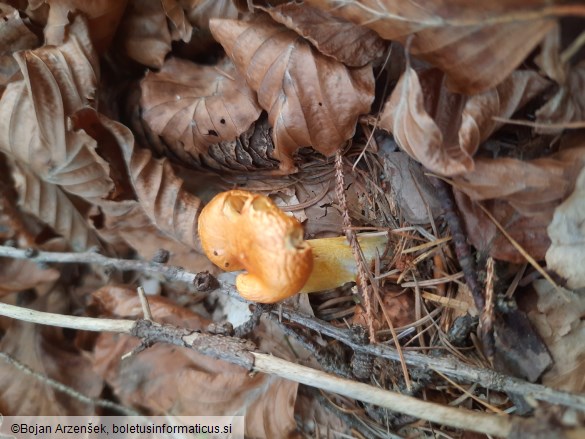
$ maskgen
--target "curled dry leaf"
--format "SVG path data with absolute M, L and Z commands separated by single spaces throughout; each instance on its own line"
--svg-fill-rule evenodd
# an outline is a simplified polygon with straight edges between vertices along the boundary
M 158 68 L 163 64 L 164 58 L 171 48 L 171 37 L 166 20 L 166 16 L 159 0 L 150 0 L 146 1 L 130 0 L 128 6 L 125 16 L 121 25 L 121 36 L 122 44 L 128 57 L 140 63 L 150 67 Z
M 542 260 L 551 243 L 547 235 L 546 229 L 551 219 L 551 214 L 550 210 L 537 215 L 525 216 L 521 214 L 507 202 L 498 199 L 485 201 L 473 201 L 462 192 L 455 189 L 454 193 L 458 208 L 462 215 L 469 241 L 482 254 L 491 256 L 496 259 L 520 264 L 526 262 L 525 258 L 499 230 L 491 220 L 478 205 L 479 202 L 521 247 L 536 260 Z
M 29 28 L 16 9 L 4 4 L 0 4 L 0 19 L 3 23 L 0 27 L 0 97 L 5 85 L 12 81 L 20 70 L 16 61 L 13 57 L 13 53 L 22 50 L 31 49 L 39 43 L 38 38 Z
M 567 287 L 576 289 L 585 287 L 585 272 L 582 267 L 585 260 L 585 206 L 583 202 L 585 195 L 585 168 L 578 177 L 575 189 L 571 195 L 560 205 L 555 209 L 553 218 L 548 228 L 548 234 L 552 243 L 546 254 L 546 260 L 548 268 L 552 269 L 567 280 Z
M 12 169 L 12 174 L 19 197 L 18 203 L 21 209 L 33 215 L 48 225 L 57 233 L 64 237 L 67 242 L 74 251 L 83 251 L 93 246 L 101 247 L 95 232 L 89 228 L 85 220 L 63 191 L 56 185 L 43 181 L 24 166 L 13 162 Z
M 183 8 L 188 18 L 189 22 L 200 30 L 209 31 L 209 19 L 214 18 L 234 19 L 238 18 L 238 11 L 232 0 L 180 0 Z
M 127 8 L 120 26 L 119 41 L 128 57 L 144 65 L 154 68 L 159 68 L 163 65 L 165 57 L 170 51 L 172 41 L 182 39 L 188 42 L 191 32 L 191 27 L 184 19 L 182 10 L 175 0 L 129 0 Z
M 308 3 L 342 17 L 375 30 L 382 38 L 398 41 L 407 46 L 412 54 L 438 67 L 447 74 L 447 84 L 449 89 L 460 93 L 473 94 L 488 90 L 503 81 L 533 50 L 555 24 L 555 20 L 549 17 L 567 12 L 560 4 L 550 5 L 546 0 L 531 0 L 520 2 L 511 2 L 507 0 L 498 0 L 479 5 L 475 2 L 465 0 L 454 2 L 438 2 L 434 0 L 406 1 L 400 0 L 309 0 Z M 575 5 L 573 11 L 583 11 L 583 6 Z
M 574 122 L 585 122 L 585 98 L 583 92 L 585 89 L 585 61 L 581 61 L 580 63 L 569 68 L 566 74 L 566 82 L 560 84 L 557 93 L 542 107 L 536 113 L 536 122 L 545 126 L 540 126 L 536 128 L 536 132 L 541 133 L 559 133 L 563 128 L 550 128 L 546 127 L 547 124 L 560 124 Z
M 296 426 L 291 408 L 294 404 L 298 384 L 263 374 L 250 375 L 246 369 L 200 354 L 193 350 L 159 343 L 134 357 L 121 361 L 120 356 L 136 347 L 138 341 L 126 335 L 100 334 L 96 345 L 94 357 L 94 367 L 111 386 L 123 404 L 145 408 L 158 415 L 236 415 L 245 414 L 246 435 L 256 437 L 286 437 Z M 98 290 L 94 295 L 108 313 L 121 317 L 132 318 L 142 316 L 141 306 L 135 291 L 125 288 L 109 286 Z M 167 323 L 196 330 L 204 330 L 210 322 L 189 310 L 180 307 L 161 297 L 149 297 L 150 306 L 155 320 L 160 323 Z
M 58 270 L 51 268 L 42 268 L 34 262 L 27 260 L 0 258 L 0 297 L 11 293 L 34 288 L 41 284 L 52 282 L 58 279 L 60 275 Z
M 247 131 L 260 116 L 261 110 L 256 100 L 255 92 L 250 89 L 233 64 L 227 59 L 216 66 L 205 66 L 178 59 L 172 58 L 166 61 L 159 73 L 148 73 L 141 83 L 142 95 L 141 104 L 144 119 L 151 129 L 161 137 L 179 157 L 184 157 L 187 162 L 195 160 L 200 163 L 202 156 L 208 155 L 208 150 L 211 145 L 232 141 Z
M 488 253 L 495 258 L 518 263 L 526 262 L 524 258 L 498 230 L 492 222 L 475 203 L 486 201 L 483 205 L 518 243 L 532 256 L 537 260 L 543 260 L 550 243 L 546 229 L 552 218 L 554 210 L 570 193 L 579 172 L 585 163 L 585 148 L 577 147 L 561 151 L 550 157 L 524 161 L 509 158 L 493 159 L 477 159 L 475 171 L 454 179 L 457 203 L 465 222 L 469 238 L 477 248 Z
M 393 134 L 397 142 L 407 153 L 420 162 L 428 169 L 441 175 L 452 176 L 472 171 L 474 167 L 473 157 L 481 142 L 502 125 L 491 119 L 495 116 L 507 118 L 511 116 L 515 111 L 547 86 L 547 82 L 534 72 L 528 71 L 517 71 L 495 88 L 478 95 L 469 97 L 449 92 L 444 83 L 445 77 L 438 69 L 429 69 L 419 74 L 408 66 L 382 111 L 379 126 Z
M 364 26 L 357 25 L 344 19 L 338 18 L 322 10 L 306 5 L 292 2 L 273 7 L 259 7 L 259 9 L 266 11 L 274 20 L 290 28 L 309 41 L 322 53 L 332 57 L 350 67 L 361 67 L 383 56 L 388 44 L 373 31 Z
M 187 43 L 190 40 L 192 31 L 192 27 L 185 14 L 182 7 L 177 0 L 161 0 L 164 11 L 170 23 L 171 39 L 174 41 L 182 40 Z
M 585 346 L 583 342 L 585 335 L 585 323 L 582 319 L 585 315 L 585 296 L 568 290 L 563 290 L 562 294 L 553 286 L 545 280 L 538 280 L 532 283 L 538 295 L 537 310 L 529 312 L 528 316 L 543 338 L 555 362 L 552 368 L 543 375 L 542 383 L 547 386 L 577 394 L 582 393 L 585 389 L 585 379 L 583 373 L 585 365 Z
M 551 212 L 556 207 L 568 196 L 574 186 L 578 174 L 585 163 L 585 147 L 578 147 L 560 151 L 552 156 L 526 161 L 509 158 L 488 159 L 482 158 L 476 160 L 475 170 L 454 179 L 455 187 L 464 192 L 474 200 L 500 199 L 509 202 L 516 210 L 525 215 L 535 215 L 540 214 L 547 210 Z
M 60 46 L 46 46 L 30 51 L 19 52 L 16 56 L 24 76 L 24 80 L 10 83 L 0 101 L 0 149 L 27 165 L 45 181 L 59 185 L 67 191 L 87 199 L 106 199 L 114 186 L 109 176 L 109 166 L 96 152 L 96 143 L 86 132 L 73 130 L 69 116 L 84 106 L 95 105 L 95 96 L 99 64 L 88 37 L 86 24 L 80 16 L 76 16 L 70 27 L 65 43 Z
M 310 146 L 325 155 L 331 155 L 353 136 L 358 116 L 369 111 L 373 98 L 374 80 L 371 66 L 355 69 L 350 69 L 329 57 L 322 55 L 300 36 L 283 26 L 267 21 L 248 22 L 232 20 L 211 19 L 210 24 L 211 33 L 221 43 L 248 83 L 258 94 L 258 102 L 268 113 L 269 121 L 273 128 L 275 156 L 281 163 L 281 171 L 288 172 L 294 170 L 292 157 L 295 151 L 301 147 Z
M 99 140 L 101 136 L 109 135 L 114 136 L 122 154 L 126 167 L 125 171 L 129 177 L 131 187 L 143 211 L 160 230 L 177 240 L 195 249 L 199 248 L 196 230 L 197 217 L 201 207 L 201 200 L 183 188 L 183 181 L 177 177 L 168 159 L 155 160 L 150 151 L 137 147 L 131 131 L 123 125 L 107 118 L 91 109 L 87 109 L 76 117 L 77 123 L 91 132 Z
M 44 326 L 14 320 L 0 342 L 0 350 L 36 371 L 72 388 L 92 398 L 98 398 L 103 388 L 103 381 L 92 369 L 92 363 L 85 357 L 81 356 L 70 340 L 65 337 L 62 329 Z M 55 390 L 37 379 L 18 371 L 12 365 L 0 360 L 0 412 L 5 415 L 53 416 L 57 415 L 82 416 L 94 415 L 95 409 L 92 405 L 80 403 L 77 399 Z M 28 307 L 50 312 L 65 313 L 66 296 L 59 291 L 52 291 L 49 297 L 41 297 Z
M 44 33 L 45 35 L 46 44 L 54 45 L 58 45 L 62 44 L 65 38 L 66 28 L 69 23 L 68 15 L 73 12 L 77 11 L 83 13 L 88 20 L 89 35 L 97 51 L 101 54 L 108 49 L 116 31 L 119 23 L 126 8 L 127 0 L 95 0 L 91 1 L 75 0 L 45 0 L 45 3 L 49 5 L 49 13 Z

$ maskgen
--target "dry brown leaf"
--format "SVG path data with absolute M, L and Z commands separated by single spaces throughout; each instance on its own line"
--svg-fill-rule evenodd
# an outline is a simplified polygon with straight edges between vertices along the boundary
M 15 79 L 15 76 L 20 70 L 16 61 L 12 56 L 15 52 L 32 48 L 39 44 L 38 37 L 29 29 L 25 22 L 20 16 L 19 12 L 8 5 L 0 4 L 0 19 L 3 23 L 0 27 L 0 97 L 5 85 Z
M 566 80 L 566 66 L 563 64 L 561 56 L 561 26 L 557 23 L 553 29 L 551 29 L 544 39 L 541 45 L 541 52 L 535 59 L 535 63 L 539 66 L 545 75 L 559 84 L 565 84 Z
M 59 278 L 60 274 L 58 270 L 51 268 L 45 268 L 41 267 L 34 262 L 27 260 L 0 258 L 0 297 L 13 292 L 21 291 L 36 287 L 41 284 L 55 281 Z
M 544 280 L 538 280 L 532 283 L 538 295 L 537 310 L 528 313 L 529 318 L 536 327 L 543 338 L 555 362 L 552 368 L 543 375 L 542 383 L 547 386 L 577 394 L 585 391 L 585 376 L 583 372 L 585 365 L 585 346 L 583 342 L 585 338 L 585 296 L 565 289 L 561 295 L 556 287 Z
M 63 43 L 66 32 L 66 28 L 69 23 L 68 14 L 77 11 L 81 12 L 88 20 L 89 35 L 98 53 L 102 54 L 108 49 L 116 31 L 119 23 L 126 8 L 127 0 L 95 0 L 91 1 L 77 0 L 45 0 L 44 2 L 49 5 L 49 13 L 47 23 L 45 29 L 45 44 L 55 45 L 59 45 Z
M 209 19 L 214 18 L 234 19 L 238 18 L 238 12 L 232 0 L 179 0 L 191 24 L 200 30 L 209 31 Z
M 75 119 L 78 126 L 84 128 L 99 140 L 101 136 L 109 135 L 114 137 L 125 161 L 126 167 L 125 171 L 129 177 L 130 183 L 140 205 L 144 212 L 157 227 L 163 232 L 182 243 L 194 249 L 199 249 L 197 230 L 197 217 L 202 206 L 200 199 L 183 188 L 183 181 L 177 177 L 168 159 L 154 159 L 151 152 L 136 145 L 131 131 L 123 125 L 107 118 L 91 109 L 87 109 L 82 112 L 78 112 Z
M 371 66 L 355 69 L 350 69 L 329 57 L 322 55 L 300 36 L 283 26 L 266 21 L 249 22 L 230 20 L 211 19 L 210 26 L 212 33 L 225 49 L 249 84 L 258 94 L 258 102 L 268 113 L 273 132 L 275 156 L 281 163 L 282 172 L 294 171 L 292 156 L 299 147 L 310 146 L 325 155 L 331 155 L 353 136 L 358 116 L 368 112 L 373 99 L 374 80 Z
M 509 202 L 516 210 L 525 215 L 539 215 L 547 211 L 552 214 L 552 210 L 558 206 L 569 194 L 574 186 L 577 177 L 585 162 L 585 147 L 581 146 L 561 151 L 551 156 L 527 161 L 509 158 L 488 159 L 484 158 L 477 158 L 474 171 L 453 179 L 455 187 L 464 192 L 474 200 L 500 199 Z
M 171 39 L 174 41 L 182 40 L 187 43 L 190 40 L 192 31 L 192 27 L 185 14 L 182 7 L 177 0 L 161 0 L 162 5 L 165 13 L 170 22 Z
M 164 62 L 164 58 L 171 49 L 171 34 L 167 22 L 167 18 L 160 0 L 129 0 L 126 12 L 120 26 L 120 43 L 128 57 L 144 65 L 154 68 L 160 68 Z
M 159 68 L 163 65 L 165 57 L 171 50 L 171 42 L 180 39 L 187 41 L 191 38 L 191 26 L 185 20 L 183 13 L 176 0 L 129 0 L 127 8 L 120 26 L 119 41 L 128 57 L 144 65 L 154 68 Z
M 21 209 L 33 215 L 49 226 L 57 233 L 64 237 L 67 242 L 74 251 L 84 251 L 93 246 L 102 247 L 94 231 L 89 228 L 85 220 L 74 205 L 57 185 L 45 182 L 24 167 L 14 163 L 12 167 L 12 174 L 19 197 L 18 203 Z
M 466 235 L 471 243 L 481 254 L 491 256 L 496 259 L 517 263 L 525 263 L 526 259 L 497 228 L 496 226 L 477 204 L 481 203 L 504 228 L 509 235 L 529 254 L 536 260 L 543 260 L 550 243 L 546 230 L 552 216 L 550 209 L 538 215 L 525 216 L 521 214 L 507 202 L 502 200 L 477 201 L 473 202 L 468 196 L 461 192 L 454 190 L 455 196 L 458 208 L 462 215 L 466 230 Z
M 141 105 L 144 119 L 153 131 L 159 135 L 180 156 L 193 157 L 198 158 L 208 154 L 208 149 L 211 145 L 231 141 L 248 130 L 260 115 L 261 109 L 256 100 L 256 93 L 250 89 L 233 64 L 227 59 L 216 66 L 207 66 L 199 65 L 183 60 L 172 58 L 166 61 L 159 73 L 148 73 L 141 83 L 142 94 Z
M 567 69 L 566 78 L 566 82 L 560 84 L 559 90 L 546 104 L 536 111 L 536 122 L 543 125 L 550 124 L 558 124 L 574 122 L 581 122 L 585 121 L 585 98 L 583 92 L 585 89 L 585 61 L 581 61 L 580 63 Z M 536 133 L 559 133 L 563 128 L 548 128 L 545 126 L 540 126 L 536 128 Z
M 543 0 L 530 0 L 519 2 L 500 0 L 483 3 L 461 0 L 448 2 L 432 0 L 358 0 L 307 0 L 310 4 L 372 29 L 385 39 L 395 40 L 407 45 L 412 54 L 438 67 L 447 74 L 447 84 L 450 90 L 468 94 L 480 93 L 497 85 L 518 67 L 555 24 L 554 15 L 566 13 L 583 13 L 584 6 L 577 3 L 570 5 L 551 4 Z
M 418 74 L 413 68 L 408 66 L 386 104 L 382 113 L 379 126 L 393 134 L 397 142 L 407 153 L 420 162 L 428 169 L 441 175 L 452 176 L 472 171 L 474 167 L 473 157 L 482 141 L 502 125 L 491 118 L 495 116 L 508 118 L 520 107 L 546 87 L 548 83 L 533 71 L 517 71 L 495 88 L 478 95 L 469 97 L 449 92 L 445 86 L 445 77 L 439 70 L 431 69 Z
M 107 381 L 124 404 L 146 408 L 158 415 L 235 415 L 245 414 L 246 435 L 256 437 L 286 437 L 296 425 L 292 413 L 298 384 L 263 374 L 250 375 L 246 369 L 202 355 L 193 350 L 169 345 L 158 344 L 124 361 L 119 360 L 122 354 L 137 346 L 137 340 L 124 335 L 101 334 L 97 342 L 94 359 L 95 368 Z M 120 317 L 135 318 L 142 315 L 140 303 L 134 290 L 112 286 L 102 288 L 95 293 L 96 298 L 106 310 Z M 196 330 L 205 328 L 209 321 L 186 309 L 180 307 L 161 297 L 148 297 L 156 322 L 173 324 Z
M 553 218 L 547 230 L 552 243 L 546 254 L 547 267 L 553 270 L 566 279 L 568 288 L 585 288 L 585 272 L 583 264 L 585 260 L 585 202 L 585 167 L 577 179 L 575 190 L 564 202 L 555 209 Z
M 62 46 L 46 46 L 30 51 L 19 52 L 16 56 L 24 76 L 23 80 L 9 84 L 0 101 L 0 149 L 27 165 L 45 181 L 60 185 L 64 190 L 88 199 L 107 198 L 114 185 L 109 176 L 109 166 L 96 152 L 96 142 L 84 132 L 72 130 L 69 116 L 84 106 L 95 105 L 95 96 L 99 64 L 88 37 L 86 24 L 78 15 L 70 27 L 67 39 Z
M 322 53 L 332 57 L 350 67 L 361 67 L 383 56 L 388 44 L 370 29 L 336 17 L 324 11 L 307 5 L 292 2 L 273 7 L 259 7 L 259 9 L 266 11 L 274 20 L 290 28 L 309 41 Z
M 0 351 L 6 353 L 32 369 L 58 381 L 92 398 L 96 398 L 100 395 L 103 385 L 102 379 L 92 370 L 91 362 L 80 354 L 70 341 L 66 339 L 61 328 L 46 327 L 14 320 L 0 342 Z M 40 381 L 17 370 L 11 365 L 1 360 L 0 365 L 0 412 L 4 415 L 50 416 L 57 415 L 95 415 L 95 408 L 53 389 Z M 67 300 L 64 294 L 54 294 L 58 291 L 52 291 L 48 298 L 44 296 L 36 300 L 32 307 L 48 312 L 65 313 Z
M 516 241 L 532 256 L 537 260 L 543 260 L 550 243 L 546 229 L 552 218 L 554 209 L 570 194 L 577 176 L 585 163 L 585 147 L 574 147 L 560 152 L 549 157 L 526 161 L 508 158 L 492 159 L 481 158 L 476 161 L 476 166 L 474 171 L 453 179 L 458 207 L 463 215 L 469 238 L 476 248 L 498 259 L 519 263 L 525 262 L 524 258 L 498 230 L 490 220 L 475 203 L 482 201 L 484 206 Z

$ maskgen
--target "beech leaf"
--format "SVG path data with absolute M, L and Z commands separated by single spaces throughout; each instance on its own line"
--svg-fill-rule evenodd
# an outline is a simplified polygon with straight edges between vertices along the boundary
M 96 143 L 86 132 L 73 130 L 69 116 L 84 106 L 95 105 L 95 95 L 99 71 L 99 63 L 88 38 L 86 24 L 78 15 L 71 25 L 66 41 L 60 46 L 44 46 L 38 49 L 18 53 L 16 57 L 24 76 L 24 80 L 10 83 L 0 101 L 0 149 L 31 167 L 33 171 L 47 182 L 58 184 L 69 192 L 87 199 L 107 198 L 114 185 L 109 176 L 109 166 L 96 152 Z
M 28 28 L 18 11 L 7 5 L 0 4 L 0 19 L 3 23 L 0 27 L 0 97 L 5 85 L 12 81 L 19 70 L 18 64 L 12 56 L 14 52 L 34 48 L 39 42 L 38 37 Z
M 543 260 L 551 242 L 547 234 L 547 227 L 551 221 L 555 208 L 570 194 L 577 176 L 585 163 L 585 147 L 576 147 L 561 151 L 553 156 L 526 161 L 508 158 L 494 159 L 477 159 L 475 171 L 453 179 L 458 207 L 462 213 L 469 239 L 479 249 L 488 253 L 494 258 L 517 263 L 525 262 L 525 258 L 514 247 L 497 229 L 493 223 L 476 204 L 480 202 L 518 243 L 536 260 Z
M 226 60 L 216 66 L 207 66 L 199 65 L 183 60 L 171 58 L 163 66 L 160 72 L 147 74 L 141 82 L 143 117 L 152 130 L 181 155 L 199 157 L 207 154 L 209 146 L 226 141 L 231 141 L 246 131 L 260 117 L 261 109 L 256 100 L 256 94 L 249 87 L 230 61 Z
M 383 56 L 388 44 L 373 31 L 366 27 L 357 25 L 351 22 L 334 16 L 324 11 L 307 5 L 292 2 L 272 7 L 259 7 L 259 9 L 266 11 L 274 20 L 290 28 L 309 41 L 322 53 L 332 57 L 350 67 L 361 67 Z
M 566 200 L 555 209 L 553 218 L 548 228 L 548 234 L 552 243 L 546 254 L 547 266 L 566 279 L 568 287 L 576 289 L 585 287 L 585 271 L 582 266 L 585 259 L 585 206 L 583 202 L 585 195 L 585 167 L 577 179 L 575 190 Z
M 451 91 L 468 94 L 475 94 L 492 88 L 501 82 L 516 69 L 554 26 L 556 21 L 553 17 L 567 12 L 561 4 L 551 4 L 545 0 L 531 0 L 520 2 L 511 2 L 507 0 L 499 0 L 479 4 L 467 0 L 452 2 L 429 0 L 308 0 L 309 4 L 375 30 L 382 38 L 397 41 L 405 45 L 412 54 L 438 67 L 447 74 L 447 85 Z M 574 5 L 573 12 L 585 10 L 582 5 Z
M 481 143 L 501 125 L 492 119 L 495 116 L 507 118 L 511 116 L 515 111 L 547 86 L 547 82 L 534 72 L 528 71 L 517 71 L 494 89 L 469 97 L 449 92 L 444 83 L 445 77 L 441 72 L 435 69 L 426 70 L 419 75 L 413 68 L 407 67 L 381 113 L 379 126 L 393 134 L 398 144 L 412 157 L 419 161 L 428 169 L 441 175 L 452 176 L 472 171 L 474 167 L 473 156 Z
M 582 61 L 576 65 L 569 68 L 566 74 L 566 82 L 561 84 L 558 91 L 551 98 L 551 99 L 536 112 L 536 122 L 545 126 L 540 126 L 536 128 L 536 132 L 541 133 L 559 133 L 563 128 L 550 128 L 546 127 L 547 124 L 560 124 L 574 122 L 585 122 L 585 98 L 582 91 L 585 90 L 585 61 Z
M 66 28 L 69 23 L 69 14 L 75 11 L 82 12 L 88 21 L 89 34 L 96 50 L 101 54 L 108 49 L 116 31 L 119 23 L 126 8 L 127 0 L 94 0 L 90 1 L 78 0 L 45 0 L 45 3 L 49 5 L 49 13 L 45 30 L 45 34 L 46 44 L 55 45 L 63 44 L 66 32 Z
M 59 271 L 53 268 L 41 268 L 35 262 L 27 260 L 17 259 L 0 258 L 0 297 L 10 293 L 34 288 L 41 284 L 52 282 L 58 279 L 60 275 Z
M 374 80 L 371 66 L 355 69 L 351 69 L 327 56 L 321 54 L 300 36 L 283 26 L 266 21 L 247 22 L 231 20 L 211 19 L 210 24 L 211 32 L 222 45 L 252 88 L 258 93 L 258 102 L 268 113 L 269 121 L 273 128 L 275 156 L 281 163 L 281 169 L 286 172 L 294 170 L 292 154 L 301 147 L 310 146 L 325 155 L 333 155 L 354 133 L 358 116 L 368 112 L 373 99 Z
M 180 0 L 181 3 L 190 23 L 200 30 L 209 32 L 209 21 L 211 18 L 238 19 L 238 11 L 232 0 Z
M 582 318 L 585 313 L 585 295 L 564 289 L 562 294 L 553 286 L 545 280 L 537 280 L 532 284 L 538 295 L 537 310 L 531 311 L 528 315 L 544 340 L 555 362 L 552 368 L 545 373 L 542 378 L 542 383 L 553 388 L 579 394 L 585 390 L 585 382 L 583 371 L 585 364 L 585 348 L 583 341 L 585 334 L 585 323 Z
M 101 247 L 95 232 L 89 228 L 85 220 L 62 190 L 56 185 L 43 181 L 23 166 L 12 164 L 12 176 L 15 182 L 15 187 L 19 195 L 19 204 L 21 209 L 37 217 L 47 224 L 57 233 L 64 237 L 74 251 L 83 251 L 94 246 Z
M 171 49 L 171 34 L 168 28 L 166 15 L 163 8 L 160 0 L 129 0 L 127 11 L 120 25 L 120 42 L 127 56 L 132 59 L 144 65 L 155 68 L 160 68 L 164 61 L 165 56 Z

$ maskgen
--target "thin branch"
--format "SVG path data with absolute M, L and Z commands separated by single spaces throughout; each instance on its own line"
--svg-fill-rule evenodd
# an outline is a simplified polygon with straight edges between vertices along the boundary
M 460 381 L 476 383 L 487 389 L 503 392 L 509 392 L 533 398 L 537 400 L 574 408 L 581 411 L 585 411 L 585 395 L 575 394 L 556 390 L 551 388 L 512 377 L 487 369 L 480 368 L 464 364 L 452 357 L 433 357 L 416 352 L 405 351 L 403 354 L 404 360 L 408 365 L 425 369 L 434 369 Z M 366 353 L 393 361 L 401 361 L 396 350 L 383 344 L 365 345 L 354 342 L 347 330 L 338 328 L 312 317 L 285 308 L 281 311 L 283 318 L 342 342 L 355 351 Z
M 90 252 L 74 253 L 76 252 L 51 252 L 39 251 L 35 249 L 22 249 L 5 246 L 0 246 L 0 257 L 8 257 L 16 259 L 27 259 L 35 262 L 54 263 L 75 263 L 94 264 L 107 267 L 121 271 L 137 271 L 150 274 L 162 276 L 168 281 L 180 282 L 192 285 L 196 285 L 200 282 L 198 277 L 202 275 L 191 273 L 179 267 L 169 266 L 158 263 L 138 260 L 118 259 L 105 256 L 98 253 Z
M 107 327 L 101 319 L 95 319 L 69 316 L 68 327 L 103 332 L 125 332 L 138 338 L 147 346 L 157 342 L 172 344 L 193 349 L 203 354 L 245 367 L 253 371 L 268 373 L 303 384 L 329 391 L 348 397 L 370 403 L 412 416 L 445 425 L 497 436 L 508 436 L 522 420 L 511 416 L 499 416 L 446 406 L 439 404 L 419 400 L 415 398 L 342 378 L 265 354 L 254 352 L 256 347 L 253 343 L 230 337 L 202 333 L 169 325 L 162 325 L 146 320 L 119 320 L 116 325 L 113 320 L 107 320 L 111 327 Z M 0 313 L 11 317 L 22 316 L 23 320 L 59 326 L 58 319 L 64 316 L 31 310 L 24 310 L 12 305 L 1 304 Z M 121 331 L 122 327 L 131 328 L 126 331 Z M 93 326 L 89 324 L 91 320 L 95 321 Z
M 426 369 L 433 368 L 461 382 L 477 383 L 487 389 L 503 392 L 509 392 L 530 397 L 540 401 L 566 406 L 585 411 L 585 395 L 578 395 L 560 391 L 537 384 L 531 383 L 490 370 L 467 365 L 452 357 L 432 357 L 419 352 L 403 352 L 405 362 L 410 366 Z M 183 273 L 175 281 L 183 281 L 191 285 L 199 278 L 206 277 L 203 273 L 195 274 L 177 268 L 141 261 L 132 261 L 109 258 L 91 253 L 63 253 L 39 252 L 34 256 L 25 250 L 16 249 L 12 247 L 0 246 L 0 256 L 30 259 L 40 262 L 91 263 L 113 264 L 117 267 L 128 267 L 127 261 L 133 263 L 131 270 L 158 274 L 162 274 L 167 268 L 171 272 Z M 84 318 L 50 314 L 13 307 L 0 303 L 0 315 L 31 322 L 85 330 L 117 332 L 127 333 L 134 323 L 122 320 L 94 319 Z M 284 307 L 281 314 L 288 320 L 302 325 L 341 342 L 355 351 L 370 354 L 393 361 L 400 361 L 400 357 L 395 349 L 383 344 L 365 345 L 353 341 L 349 333 L 317 319 Z M 228 272 L 217 275 L 218 291 L 236 300 L 246 302 L 238 293 L 235 287 L 235 279 L 239 272 Z

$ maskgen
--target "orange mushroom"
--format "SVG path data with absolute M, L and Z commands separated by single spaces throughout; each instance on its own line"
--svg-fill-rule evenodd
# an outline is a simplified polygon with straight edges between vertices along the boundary
M 355 280 L 357 273 L 356 264 L 350 247 L 345 237 L 319 239 L 304 241 L 302 225 L 293 217 L 289 217 L 275 205 L 271 199 L 265 196 L 240 190 L 234 190 L 218 194 L 204 207 L 199 217 L 198 230 L 203 249 L 212 262 L 226 271 L 244 270 L 248 273 L 240 274 L 236 280 L 236 286 L 241 296 L 249 300 L 264 303 L 273 303 L 287 298 L 299 292 L 313 292 L 333 288 Z M 382 252 L 387 243 L 387 235 L 379 234 L 364 234 L 358 237 L 366 261 L 371 262 L 378 252 Z
M 313 262 L 311 247 L 303 240 L 303 232 L 301 224 L 295 218 L 287 216 L 268 197 L 244 191 L 235 190 L 218 194 L 201 212 L 198 225 L 199 234 L 203 249 L 212 262 L 227 271 L 245 269 L 248 273 L 239 275 L 236 280 L 236 286 L 240 294 L 248 300 L 266 303 L 273 303 L 294 295 L 303 287 L 312 272 Z

